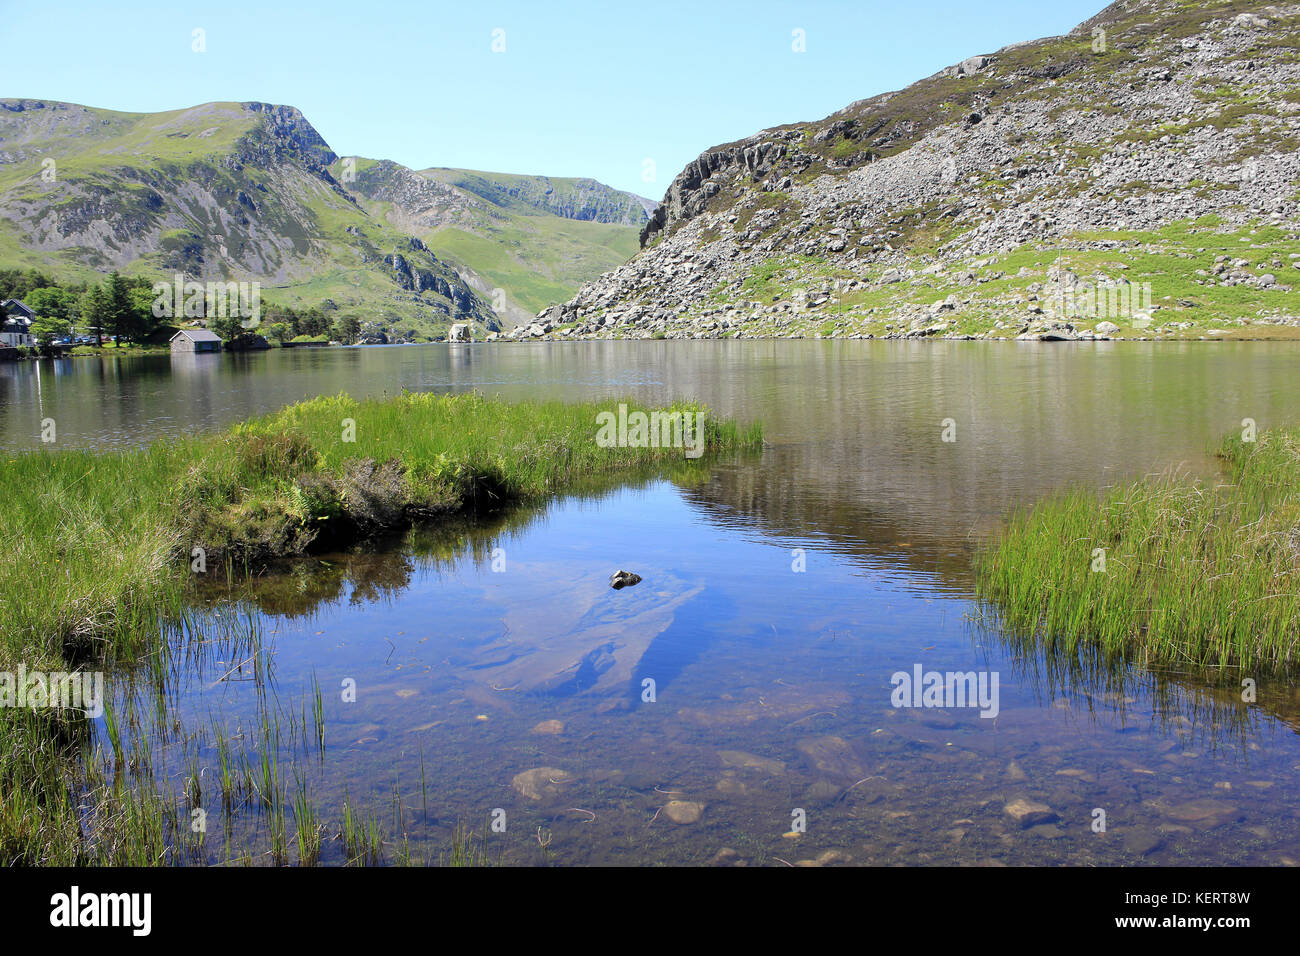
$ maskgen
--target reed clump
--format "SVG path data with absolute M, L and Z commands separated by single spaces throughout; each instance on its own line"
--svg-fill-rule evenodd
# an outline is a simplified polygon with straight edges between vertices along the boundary
M 1204 669 L 1293 670 L 1300 661 L 1300 428 L 1279 428 L 1260 432 L 1254 442 L 1230 436 L 1217 451 L 1224 474 L 1212 482 L 1166 473 L 1102 492 L 1076 490 L 1058 494 L 1014 514 L 1000 536 L 976 559 L 977 591 L 1014 636 L 1070 653 L 1086 649 L 1113 660 Z

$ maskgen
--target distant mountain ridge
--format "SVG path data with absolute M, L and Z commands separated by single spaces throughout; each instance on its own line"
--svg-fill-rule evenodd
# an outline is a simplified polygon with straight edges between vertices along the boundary
M 416 171 L 391 161 L 347 157 L 336 161 L 331 168 L 369 213 L 422 240 L 438 255 L 456 264 L 475 287 L 486 294 L 510 322 L 529 321 L 539 309 L 568 297 L 582 283 L 625 261 L 637 250 L 637 235 L 648 219 L 651 201 L 587 179 L 543 177 L 443 168 Z
M 214 103 L 160 113 L 125 113 L 54 101 L 0 99 L 0 266 L 32 266 L 65 278 L 86 279 L 113 269 L 167 275 L 177 271 L 197 279 L 258 280 L 268 298 L 291 306 L 319 305 L 324 299 L 344 311 L 357 311 L 401 336 L 441 334 L 451 322 L 471 322 L 484 331 L 504 328 L 543 304 L 570 296 L 577 286 L 632 254 L 637 231 L 648 219 L 639 199 L 594 182 L 439 170 L 433 175 L 399 174 L 397 164 L 365 162 L 364 169 L 377 169 L 358 183 L 343 175 L 343 162 L 297 108 L 256 102 Z M 533 267 L 549 257 L 567 261 L 543 282 L 514 286 L 528 274 L 529 262 L 513 270 L 500 268 L 491 238 L 445 255 L 421 237 L 434 233 L 427 214 L 436 208 L 448 213 L 435 219 L 474 236 L 486 218 L 534 226 L 512 229 Z M 455 183 L 467 179 L 489 194 L 495 189 L 520 208 L 505 211 Z M 388 210 L 379 211 L 365 187 L 389 175 Z M 583 234 L 581 255 L 572 254 L 568 217 Z M 470 257 L 489 253 L 485 279 Z
M 520 175 L 436 167 L 419 171 L 424 176 L 466 190 L 503 208 L 517 208 L 519 204 L 569 219 L 642 226 L 657 206 L 653 200 L 615 189 L 590 178 L 556 178 L 532 175 Z

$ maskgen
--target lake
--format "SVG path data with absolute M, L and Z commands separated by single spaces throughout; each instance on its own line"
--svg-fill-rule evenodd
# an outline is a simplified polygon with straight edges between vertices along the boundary
M 1300 860 L 1300 689 L 1261 677 L 1257 702 L 1187 674 L 1087 668 L 1014 642 L 972 598 L 970 557 L 1012 508 L 1069 485 L 1099 486 L 1174 467 L 1212 478 L 1211 447 L 1250 418 L 1261 428 L 1300 421 L 1300 343 L 1060 343 L 744 341 L 551 343 L 274 351 L 262 354 L 85 358 L 0 365 L 0 440 L 6 450 L 41 447 L 42 419 L 56 421 L 58 449 L 132 446 L 221 426 L 318 394 L 477 390 L 511 399 L 699 399 L 717 414 L 765 423 L 763 453 L 717 461 L 696 475 L 651 475 L 470 524 L 418 530 L 377 548 L 311 557 L 249 580 L 209 574 L 165 675 L 110 674 L 115 711 L 137 715 L 158 781 L 177 790 L 195 773 L 214 818 L 201 859 L 266 861 L 275 821 L 252 799 L 224 807 L 214 783 L 225 764 L 250 779 L 263 754 L 274 756 L 288 791 L 308 794 L 333 834 L 344 803 L 383 830 L 383 862 L 446 860 L 459 828 L 502 863 L 956 864 L 1294 864 Z M 898 695 L 896 675 L 973 675 L 991 695 L 961 706 Z M 614 592 L 608 576 L 620 567 L 642 575 L 641 584 Z M 339 840 L 326 846 L 326 863 L 345 860 Z

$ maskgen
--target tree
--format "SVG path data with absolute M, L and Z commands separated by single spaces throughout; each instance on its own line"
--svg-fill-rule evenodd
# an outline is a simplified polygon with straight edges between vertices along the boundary
M 292 337 L 292 331 L 288 323 L 282 322 L 274 322 L 266 327 L 267 338 L 277 340 L 282 346 L 284 342 Z
M 69 331 L 69 321 L 47 316 L 36 316 L 28 330 L 36 339 L 38 349 L 44 352 L 49 351 L 55 340 L 65 337 Z
M 306 310 L 298 315 L 295 331 L 297 335 L 318 336 L 328 335 L 330 331 L 330 322 L 327 316 L 318 308 L 313 307 Z
M 152 307 L 155 296 L 153 292 L 152 285 L 137 279 L 127 292 L 138 328 L 138 334 L 141 341 L 148 340 L 168 323 L 166 317 L 154 317 Z
M 111 331 L 116 337 L 115 345 L 119 345 L 123 339 L 134 342 L 140 341 L 145 331 L 145 322 L 137 310 L 137 304 L 132 294 L 132 283 L 115 271 L 110 274 L 105 292 L 107 301 L 106 323 Z
M 208 329 L 224 340 L 228 345 L 236 342 L 248 333 L 241 324 L 241 320 L 235 316 L 225 316 L 223 317 L 215 317 L 208 320 Z
M 87 326 L 94 329 L 97 347 L 102 347 L 102 340 L 103 330 L 108 321 L 110 305 L 106 291 L 102 285 L 91 285 L 83 295 L 79 306 L 83 321 Z
M 66 325 L 74 322 L 77 312 L 77 298 L 70 290 L 56 287 L 43 287 L 32 290 L 24 301 L 39 316 L 61 321 Z
M 334 335 L 341 342 L 350 345 L 356 341 L 361 331 L 361 324 L 359 318 L 353 314 L 349 314 L 338 317 L 334 325 Z

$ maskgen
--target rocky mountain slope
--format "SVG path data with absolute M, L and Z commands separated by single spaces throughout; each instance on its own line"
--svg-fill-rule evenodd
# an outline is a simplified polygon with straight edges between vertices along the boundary
M 822 121 L 778 127 L 706 151 L 677 176 L 641 234 L 642 252 L 511 334 L 520 337 L 1020 337 L 1024 338 L 1296 336 L 1300 329 L 1300 5 L 1230 0 L 1120 0 L 1069 33 L 979 54 L 901 90 L 853 103 Z
M 444 168 L 432 168 L 421 171 L 422 175 L 472 193 L 501 208 L 545 212 L 568 219 L 627 225 L 643 226 L 658 205 L 652 200 L 612 188 L 589 178 L 557 178 L 542 176 L 530 176 Z
M 300 307 L 328 304 L 360 315 L 366 324 L 400 340 L 441 335 L 452 322 L 471 322 L 482 332 L 507 328 L 631 256 L 653 203 L 594 182 L 439 169 L 418 173 L 389 162 L 340 159 L 296 108 L 258 103 L 217 103 L 157 114 L 124 113 L 50 101 L 0 100 L 0 265 L 34 267 L 64 279 L 89 279 L 113 269 L 164 277 L 179 273 L 198 280 L 260 281 L 264 300 Z
M 389 161 L 348 157 L 335 162 L 331 170 L 357 198 L 364 209 L 402 231 L 421 238 L 438 256 L 452 262 L 509 322 L 529 319 L 539 308 L 567 299 L 583 283 L 626 261 L 638 250 L 637 234 L 646 223 L 655 203 L 587 179 L 566 179 L 439 168 L 416 171 Z

